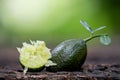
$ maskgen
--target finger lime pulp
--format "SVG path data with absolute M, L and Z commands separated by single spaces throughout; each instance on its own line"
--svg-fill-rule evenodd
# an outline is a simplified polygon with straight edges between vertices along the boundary
M 19 54 L 20 52 L 19 60 L 21 64 L 23 67 L 27 67 L 29 71 L 30 70 L 38 70 L 39 68 L 42 69 L 45 65 L 47 62 L 51 57 L 50 49 L 47 48 L 44 41 L 37 41 L 35 42 L 31 41 L 31 44 L 23 43 L 23 47 L 22 48 L 18 48 Z

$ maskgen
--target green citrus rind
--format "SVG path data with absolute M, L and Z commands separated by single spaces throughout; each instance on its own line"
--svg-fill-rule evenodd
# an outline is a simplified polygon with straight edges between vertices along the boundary
M 62 71 L 79 71 L 81 66 L 82 66 L 86 58 L 87 54 L 87 47 L 85 41 L 84 41 L 80 39 L 70 39 L 72 40 L 68 40 L 64 41 L 57 46 L 57 47 L 52 50 L 52 57 L 53 58 L 49 59 L 58 65 L 52 66 L 50 66 L 45 69 L 48 71 L 53 71 L 51 72 Z

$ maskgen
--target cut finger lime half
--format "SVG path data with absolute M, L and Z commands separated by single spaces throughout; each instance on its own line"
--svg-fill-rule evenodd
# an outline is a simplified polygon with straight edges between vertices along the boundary
M 20 54 L 19 59 L 19 60 L 21 64 L 24 69 L 25 72 L 27 72 L 27 70 L 34 71 L 38 70 L 42 70 L 43 69 L 45 65 L 51 57 L 50 49 L 47 48 L 44 41 L 35 41 L 37 42 L 31 41 L 31 44 L 28 44 L 24 42 L 23 45 L 23 47 L 21 48 L 17 48 Z

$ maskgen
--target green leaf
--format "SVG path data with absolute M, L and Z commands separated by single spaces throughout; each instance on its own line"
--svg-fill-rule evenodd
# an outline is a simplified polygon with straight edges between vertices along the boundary
M 100 42 L 105 45 L 109 45 L 111 43 L 111 39 L 108 35 L 104 35 L 100 37 Z
M 91 33 L 92 33 L 92 29 L 87 23 L 87 22 L 80 20 L 80 22 L 83 26 L 85 28 Z
M 102 26 L 92 31 L 92 33 L 93 33 L 102 29 L 106 28 L 106 26 Z

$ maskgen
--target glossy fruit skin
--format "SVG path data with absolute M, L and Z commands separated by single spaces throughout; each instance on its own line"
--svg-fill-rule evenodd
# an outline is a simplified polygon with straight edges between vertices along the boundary
M 58 45 L 55 49 L 52 50 L 52 56 L 51 60 L 58 65 L 54 66 L 51 66 L 46 68 L 47 71 L 53 71 L 51 72 L 62 71 L 79 71 L 81 66 L 82 66 L 86 58 L 87 52 L 87 47 L 85 41 L 84 41 L 80 39 L 70 39 L 72 40 L 68 40 L 64 41 Z

